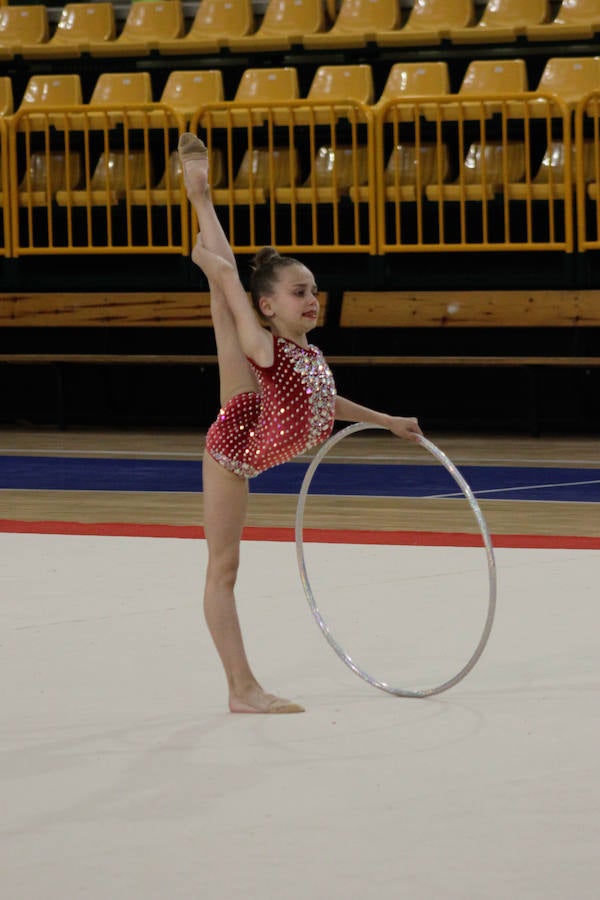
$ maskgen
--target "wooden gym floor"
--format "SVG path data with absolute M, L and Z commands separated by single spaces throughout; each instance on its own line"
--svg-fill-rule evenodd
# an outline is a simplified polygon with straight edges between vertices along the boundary
M 60 478 L 51 490 L 35 490 L 3 485 L 3 518 L 10 520 L 129 523 L 176 525 L 200 525 L 202 521 L 201 484 L 178 491 L 111 490 L 109 485 L 100 490 L 61 490 Z M 14 430 L 0 430 L 0 454 L 5 456 L 74 458 L 200 461 L 205 435 L 199 432 Z M 351 485 L 347 493 L 313 499 L 307 504 L 306 525 L 318 528 L 340 528 L 411 529 L 445 531 L 476 530 L 476 525 L 466 505 L 461 501 L 352 496 Z M 597 469 L 600 465 L 599 441 L 596 437 L 459 436 L 434 434 L 427 436 L 459 466 L 498 467 L 542 469 Z M 504 500 L 501 491 L 488 501 L 489 490 L 477 496 L 492 534 L 511 534 L 600 536 L 599 506 L 589 502 L 584 485 L 576 499 L 521 499 L 517 493 Z M 337 444 L 325 461 L 397 465 L 401 464 L 436 464 L 423 449 L 378 431 L 356 434 Z M 257 527 L 293 527 L 297 495 L 280 490 L 276 493 L 251 493 L 248 524 Z

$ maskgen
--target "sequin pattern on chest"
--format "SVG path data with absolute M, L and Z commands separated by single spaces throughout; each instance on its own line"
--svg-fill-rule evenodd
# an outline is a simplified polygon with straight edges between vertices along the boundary
M 308 449 L 323 441 L 323 431 L 327 432 L 326 437 L 331 431 L 332 418 L 334 413 L 336 392 L 333 376 L 322 355 L 314 346 L 309 347 L 315 354 L 308 354 L 302 348 L 283 340 L 282 352 L 291 360 L 295 372 L 299 374 L 307 397 L 310 414 L 309 427 L 305 449 Z

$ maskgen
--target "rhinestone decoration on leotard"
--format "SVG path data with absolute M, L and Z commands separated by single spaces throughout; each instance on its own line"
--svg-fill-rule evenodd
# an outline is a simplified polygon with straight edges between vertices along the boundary
M 330 435 L 334 423 L 336 393 L 333 377 L 320 351 L 315 347 L 304 348 L 282 337 L 274 338 L 274 364 L 268 368 L 263 368 L 248 360 L 258 380 L 261 393 L 243 393 L 232 398 L 221 411 L 207 434 L 207 450 L 215 460 L 234 473 L 243 477 L 253 477 L 268 468 L 285 462 L 322 442 Z
M 314 350 L 314 355 L 308 357 L 303 348 L 286 341 L 282 348 L 283 352 L 293 363 L 294 371 L 300 374 L 310 409 L 311 418 L 305 450 L 322 443 L 329 435 L 332 429 L 331 416 L 335 406 L 336 391 L 333 377 L 320 351 L 313 345 L 309 345 L 309 349 Z
M 253 392 L 237 394 L 220 410 L 216 421 L 208 431 L 206 445 L 208 451 L 213 458 L 226 468 L 238 475 L 249 478 L 258 474 L 258 470 L 246 460 L 244 452 L 253 433 L 257 427 L 261 408 L 261 395 Z

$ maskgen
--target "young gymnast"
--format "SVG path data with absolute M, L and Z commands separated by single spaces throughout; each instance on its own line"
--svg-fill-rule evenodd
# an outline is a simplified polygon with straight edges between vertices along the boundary
M 204 599 L 206 621 L 226 674 L 231 713 L 295 713 L 305 711 L 301 705 L 265 692 L 253 674 L 246 655 L 234 598 L 241 539 L 247 509 L 248 479 L 323 442 L 330 435 L 335 419 L 381 424 L 400 437 L 415 439 L 421 432 L 416 418 L 393 417 L 358 405 L 336 394 L 333 378 L 320 351 L 308 343 L 307 334 L 316 326 L 319 308 L 314 276 L 300 261 L 279 255 L 273 248 L 265 248 L 256 255 L 250 284 L 254 310 L 242 285 L 232 250 L 213 207 L 208 180 L 208 155 L 204 144 L 194 135 L 185 132 L 178 141 L 186 193 L 199 222 L 199 237 L 191 255 L 209 282 L 212 318 L 218 357 L 221 410 L 207 434 L 203 465 L 204 528 L 209 553 Z M 264 328 L 256 313 L 268 324 Z

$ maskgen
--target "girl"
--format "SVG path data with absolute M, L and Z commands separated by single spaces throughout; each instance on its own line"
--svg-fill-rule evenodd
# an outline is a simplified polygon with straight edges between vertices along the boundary
M 311 272 L 297 260 L 279 255 L 273 248 L 264 248 L 255 258 L 250 287 L 254 310 L 240 281 L 233 253 L 212 204 L 208 180 L 208 155 L 205 146 L 194 134 L 186 133 L 180 137 L 179 150 L 187 196 L 197 215 L 200 234 L 191 258 L 205 272 L 210 288 L 212 317 L 218 355 L 221 411 L 207 434 L 203 465 L 204 525 L 209 555 L 204 596 L 205 617 L 227 677 L 231 713 L 303 713 L 302 706 L 265 692 L 256 679 L 247 660 L 234 600 L 241 537 L 247 510 L 248 478 L 325 441 L 332 431 L 334 419 L 381 424 L 400 437 L 413 438 L 422 433 L 415 418 L 394 417 L 360 406 L 336 394 L 333 378 L 320 351 L 308 343 L 307 334 L 316 326 L 319 308 L 316 283 Z M 256 312 L 266 321 L 268 328 L 261 326 Z

